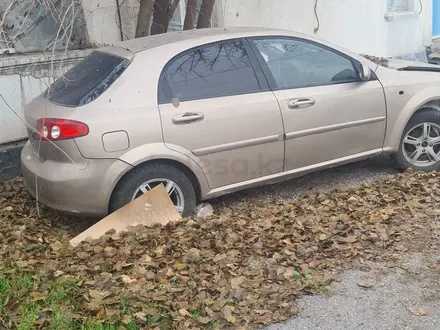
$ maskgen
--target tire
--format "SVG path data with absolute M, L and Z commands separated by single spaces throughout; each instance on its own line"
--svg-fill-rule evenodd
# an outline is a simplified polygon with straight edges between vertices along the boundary
M 164 179 L 172 181 L 181 190 L 177 193 L 182 193 L 184 202 L 183 207 L 182 217 L 187 217 L 193 215 L 196 207 L 196 195 L 194 187 L 189 178 L 180 170 L 174 166 L 163 163 L 153 163 L 149 164 L 141 165 L 135 168 L 122 178 L 116 187 L 110 201 L 109 212 L 111 213 L 131 202 L 134 194 L 140 186 L 149 181 L 159 179 Z
M 440 126 L 440 111 L 435 110 L 431 109 L 427 109 L 417 113 L 410 119 L 405 128 L 402 135 L 400 142 L 398 151 L 392 155 L 392 158 L 398 167 L 402 170 L 413 169 L 417 171 L 424 171 L 428 172 L 440 169 L 440 160 L 430 165 L 425 166 L 419 166 L 415 164 L 410 163 L 405 156 L 406 155 L 405 146 L 403 142 L 408 133 L 418 126 L 424 123 L 431 123 Z M 437 148 L 440 148 L 440 144 L 435 150 L 437 153 Z M 409 152 L 413 152 L 410 149 Z

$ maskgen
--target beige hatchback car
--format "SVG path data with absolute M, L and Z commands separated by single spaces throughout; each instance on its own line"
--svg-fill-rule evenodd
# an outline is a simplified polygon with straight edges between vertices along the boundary
M 123 206 L 158 184 L 165 186 L 178 211 L 185 216 L 192 214 L 197 202 L 246 188 L 280 181 L 314 171 L 383 154 L 391 154 L 401 169 L 433 170 L 440 167 L 440 66 L 400 61 L 391 68 L 380 66 L 356 54 L 321 40 L 289 31 L 260 28 L 214 28 L 170 33 L 131 40 L 94 51 L 55 82 L 48 90 L 28 104 L 25 110 L 25 118 L 29 125 L 29 139 L 21 154 L 23 178 L 28 190 L 43 203 L 57 210 L 96 216 L 103 216 Z

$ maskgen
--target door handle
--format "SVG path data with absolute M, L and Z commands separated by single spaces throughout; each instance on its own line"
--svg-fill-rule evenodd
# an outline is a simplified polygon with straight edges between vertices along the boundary
M 290 109 L 303 108 L 312 106 L 315 104 L 315 100 L 307 98 L 301 98 L 297 99 L 293 99 L 288 101 L 288 108 Z
M 172 117 L 172 122 L 175 124 L 181 124 L 194 122 L 199 121 L 204 119 L 204 114 L 202 113 L 197 113 L 187 112 L 187 113 L 176 115 Z

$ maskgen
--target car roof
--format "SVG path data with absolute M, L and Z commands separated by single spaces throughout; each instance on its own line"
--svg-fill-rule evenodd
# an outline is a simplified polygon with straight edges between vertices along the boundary
M 205 37 L 214 37 L 220 40 L 228 38 L 235 38 L 250 36 L 256 36 L 264 34 L 273 34 L 280 33 L 285 34 L 287 31 L 279 29 L 256 27 L 230 27 L 226 28 L 222 27 L 223 28 L 210 28 L 171 32 L 138 38 L 120 42 L 114 45 L 118 47 L 124 48 L 134 53 L 140 52 L 149 49 L 169 44 L 185 41 L 196 40 Z M 289 31 L 291 35 L 293 33 Z
M 219 27 L 215 28 L 209 28 L 170 32 L 128 40 L 116 43 L 112 46 L 105 46 L 98 50 L 108 52 L 125 58 L 132 59 L 134 54 L 162 46 L 175 44 L 178 47 L 172 47 L 171 52 L 179 52 L 184 48 L 188 49 L 202 44 L 229 39 L 262 36 L 286 36 L 304 39 L 324 45 L 349 55 L 361 62 L 365 63 L 369 63 L 370 68 L 374 71 L 377 69 L 378 65 L 351 51 L 342 47 L 306 34 L 283 29 L 264 27 Z

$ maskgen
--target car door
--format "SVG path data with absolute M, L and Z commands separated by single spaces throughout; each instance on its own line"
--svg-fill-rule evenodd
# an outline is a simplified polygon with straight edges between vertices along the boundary
M 160 78 L 159 107 L 162 124 L 164 142 L 170 148 L 186 154 L 200 164 L 205 170 L 210 187 L 215 188 L 281 172 L 283 168 L 284 158 L 284 134 L 280 109 L 276 98 L 270 89 L 258 64 L 246 40 L 234 39 L 200 46 L 175 56 L 165 67 Z
M 285 171 L 318 166 L 380 152 L 384 139 L 386 120 L 386 105 L 382 86 L 373 73 L 371 81 L 362 81 L 359 75 L 360 63 L 334 50 L 307 40 L 290 37 L 276 37 L 250 38 L 250 43 L 261 65 L 280 104 L 285 130 Z

